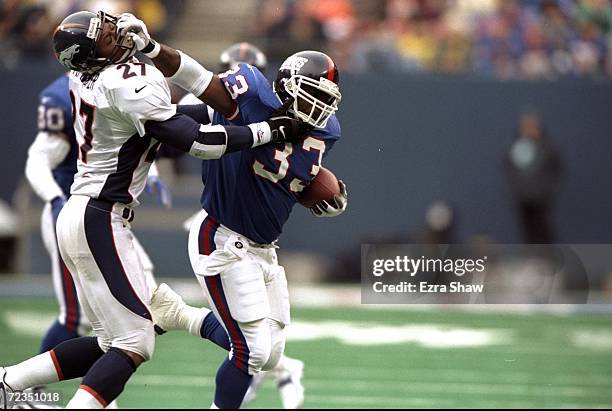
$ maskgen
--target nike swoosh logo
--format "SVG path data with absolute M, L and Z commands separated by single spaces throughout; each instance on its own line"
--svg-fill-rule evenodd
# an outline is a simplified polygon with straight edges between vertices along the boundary
M 135 93 L 138 93 L 144 89 L 147 85 L 143 86 L 140 88 L 135 89 Z
M 285 126 L 280 126 L 279 129 L 280 133 L 284 136 L 286 135 L 285 132 Z

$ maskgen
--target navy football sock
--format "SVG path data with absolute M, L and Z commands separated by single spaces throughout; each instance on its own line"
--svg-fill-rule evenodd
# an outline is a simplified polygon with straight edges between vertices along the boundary
M 80 337 L 80 336 L 76 331 L 70 330 L 66 326 L 61 324 L 57 319 L 47 332 L 41 344 L 40 348 L 39 353 L 43 353 L 51 350 L 61 343 L 66 341 Z
M 221 325 L 214 314 L 211 311 L 205 318 L 203 322 L 201 327 L 200 332 L 201 337 L 209 340 L 228 351 L 230 351 L 231 347 L 229 338 L 225 330 Z
M 52 351 L 52 355 L 57 361 L 57 365 L 61 371 L 60 380 L 68 380 L 83 377 L 96 362 L 101 358 L 104 353 L 100 348 L 95 337 L 79 337 L 81 338 L 72 339 L 64 342 L 55 347 Z
M 91 368 L 83 380 L 82 385 L 87 387 L 94 391 L 107 405 L 114 401 L 121 393 L 130 378 L 136 370 L 134 363 L 128 355 L 119 349 L 113 347 L 98 360 Z
M 216 386 L 214 404 L 221 409 L 237 409 L 239 408 L 250 385 L 252 380 L 252 376 L 239 369 L 227 358 L 217 371 L 216 380 Z

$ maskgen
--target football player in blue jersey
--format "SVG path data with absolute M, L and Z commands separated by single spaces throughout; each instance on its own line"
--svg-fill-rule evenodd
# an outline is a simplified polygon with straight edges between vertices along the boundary
M 258 391 L 267 377 L 272 377 L 277 385 L 284 409 L 293 409 L 301 407 L 304 401 L 304 388 L 302 384 L 304 365 L 302 361 L 283 355 L 275 368 L 267 372 L 260 372 L 255 374 L 243 401 L 243 406 L 255 400 Z M 237 68 L 239 64 L 244 63 L 255 67 L 264 75 L 267 64 L 267 59 L 264 53 L 254 45 L 246 42 L 240 42 L 230 46 L 221 53 L 220 60 L 221 73 Z M 192 94 L 187 94 L 178 104 L 201 104 L 200 100 Z M 193 219 L 198 218 L 199 212 L 186 221 L 184 226 L 189 233 Z M 210 329 L 211 323 L 219 323 L 212 314 L 207 323 Z M 156 295 L 160 297 L 164 294 L 165 284 Z M 206 310 L 202 312 L 209 315 L 210 311 Z M 219 324 L 212 328 L 219 328 Z M 164 313 L 168 313 L 164 307 Z M 189 310 L 187 307 L 182 309 Z
M 46 334 L 41 345 L 41 352 L 46 352 L 63 341 L 86 334 L 74 284 L 70 274 L 65 268 L 58 254 L 55 235 L 55 222 L 60 211 L 70 194 L 70 190 L 77 168 L 78 146 L 74 132 L 68 86 L 68 75 L 62 75 L 43 90 L 39 96 L 38 117 L 38 133 L 28 152 L 25 174 L 33 190 L 46 203 L 41 219 L 41 232 L 44 244 L 52 260 L 52 269 L 54 286 L 60 309 L 60 315 Z
M 222 105 L 235 107 L 224 115 L 214 112 L 209 120 L 216 125 L 239 125 L 266 118 L 282 107 L 288 107 L 291 115 L 309 125 L 311 129 L 301 142 L 260 147 L 244 153 L 231 153 L 224 159 L 204 161 L 202 167 L 204 186 L 201 202 L 203 209 L 192 224 L 189 241 L 189 254 L 193 269 L 211 306 L 213 315 L 202 316 L 202 312 L 186 306 L 179 297 L 166 286 L 159 286 L 152 299 L 152 308 L 159 325 L 165 329 L 187 329 L 192 333 L 207 338 L 230 351 L 229 356 L 218 369 L 213 408 L 234 409 L 239 408 L 255 373 L 275 368 L 283 358 L 285 342 L 285 328 L 289 323 L 289 298 L 284 268 L 277 263 L 276 242 L 301 192 L 317 176 L 323 158 L 340 138 L 340 124 L 335 116 L 341 97 L 337 67 L 327 55 L 313 50 L 293 54 L 281 65 L 273 89 L 261 72 L 253 66 L 241 64 L 219 76 L 229 92 L 228 101 Z M 347 205 L 346 189 L 342 183 L 342 194 L 330 202 L 323 202 L 312 209 L 316 216 L 337 216 L 345 210 Z M 152 61 L 164 73 L 174 73 L 178 68 L 177 51 L 164 45 Z M 137 47 L 147 49 L 152 42 L 143 23 L 135 18 L 128 27 L 136 36 Z

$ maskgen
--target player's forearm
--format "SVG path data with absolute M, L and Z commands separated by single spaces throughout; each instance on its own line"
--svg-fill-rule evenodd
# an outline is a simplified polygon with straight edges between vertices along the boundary
M 241 150 L 249 149 L 270 142 L 272 138 L 272 133 L 269 126 L 266 122 L 258 123 L 244 127 L 238 126 L 204 125 L 197 122 L 185 115 L 178 114 L 163 122 L 149 121 L 145 122 L 145 129 L 147 134 L 152 136 L 162 143 L 181 151 L 188 153 L 194 157 L 206 160 L 219 158 L 225 154 Z
M 236 110 L 236 104 L 219 78 L 213 73 L 205 68 L 188 55 L 184 53 L 165 45 L 161 45 L 160 53 L 152 60 L 156 67 L 171 81 L 193 94 L 217 111 L 229 117 L 233 115 Z
M 166 45 L 160 44 L 161 48 L 159 54 L 154 58 L 152 60 L 156 67 L 162 72 L 165 77 L 171 77 L 176 74 L 180 66 L 181 60 L 181 56 L 177 50 Z
M 235 101 L 232 99 L 220 78 L 215 75 L 204 93 L 198 96 L 199 99 L 212 107 L 216 111 L 220 113 L 229 119 L 235 118 L 238 112 L 238 107 Z
M 212 123 L 212 118 L 210 117 L 207 105 L 203 104 L 191 105 L 181 104 L 177 104 L 176 109 L 177 113 L 185 114 L 193 119 L 198 123 L 206 125 Z

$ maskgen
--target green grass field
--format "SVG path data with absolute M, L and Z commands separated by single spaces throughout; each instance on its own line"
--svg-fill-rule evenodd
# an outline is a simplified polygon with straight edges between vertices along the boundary
M 449 311 L 331 309 L 296 309 L 293 313 L 295 323 L 287 348 L 287 354 L 305 361 L 306 408 L 443 408 L 460 407 L 529 408 L 612 407 L 612 316 L 589 314 L 565 316 L 546 314 L 478 314 Z M 187 408 L 208 408 L 211 402 L 216 368 L 226 354 L 208 342 L 196 339 L 183 333 L 171 333 L 157 339 L 155 359 L 141 368 L 119 400 L 120 407 Z M 3 298 L 0 302 L 0 364 L 13 364 L 36 352 L 42 334 L 55 312 L 55 302 L 49 299 Z M 279 407 L 280 402 L 273 383 L 268 382 L 250 408 Z M 76 386 L 76 382 L 66 382 L 56 386 L 68 400 Z

